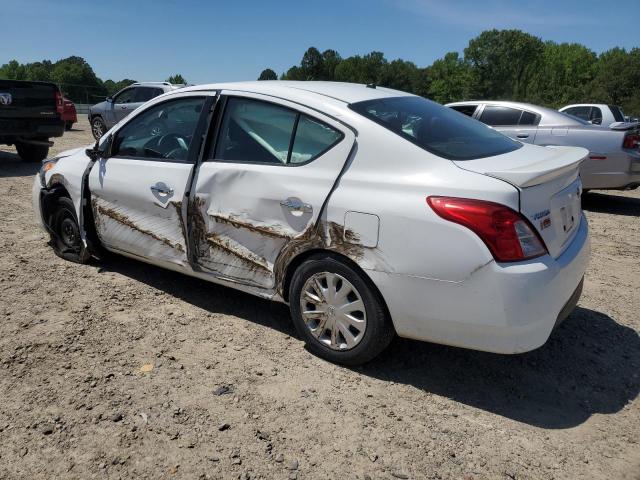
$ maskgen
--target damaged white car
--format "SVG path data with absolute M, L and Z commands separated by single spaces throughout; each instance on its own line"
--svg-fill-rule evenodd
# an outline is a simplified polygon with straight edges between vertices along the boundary
M 51 234 L 51 243 L 58 256 L 84 263 L 104 249 L 263 297 L 288 303 L 296 329 L 311 351 L 331 361 L 352 365 L 368 361 L 384 350 L 394 335 L 498 353 L 521 353 L 543 345 L 556 325 L 570 313 L 579 298 L 589 253 L 588 225 L 581 211 L 579 166 L 588 151 L 572 147 L 545 148 L 519 143 L 464 115 L 417 96 L 380 87 L 322 82 L 281 82 L 275 81 L 194 86 L 154 98 L 108 132 L 93 148 L 69 151 L 45 163 L 34 184 L 33 201 L 41 225 Z

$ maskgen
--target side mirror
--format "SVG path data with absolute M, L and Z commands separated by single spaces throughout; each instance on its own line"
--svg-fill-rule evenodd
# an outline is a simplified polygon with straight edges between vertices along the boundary
M 113 97 L 109 96 L 107 96 L 105 100 L 109 103 L 112 103 L 113 101 Z
M 108 153 L 110 148 L 112 137 L 110 134 L 107 139 L 104 141 L 102 150 L 100 147 L 100 140 L 96 140 L 95 145 L 91 148 L 85 150 L 86 155 L 94 162 L 101 158 L 104 158 Z

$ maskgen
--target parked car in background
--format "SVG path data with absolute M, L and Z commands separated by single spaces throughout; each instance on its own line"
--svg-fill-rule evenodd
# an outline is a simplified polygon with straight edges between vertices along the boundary
M 179 90 L 151 100 L 101 138 L 93 149 L 73 149 L 44 164 L 33 188 L 33 205 L 59 256 L 84 263 L 99 244 L 110 251 L 267 298 L 289 303 L 295 328 L 313 352 L 331 361 L 352 365 L 368 361 L 387 347 L 393 335 L 500 353 L 520 353 L 539 347 L 577 303 L 589 254 L 588 226 L 581 209 L 579 167 L 588 150 L 572 147 L 543 148 L 517 142 L 480 123 L 426 99 L 395 90 L 346 83 L 273 81 L 205 85 Z
M 26 161 L 42 161 L 48 154 L 49 148 L 52 144 L 50 138 L 63 136 L 65 124 L 62 118 L 63 112 L 63 96 L 57 85 L 47 82 L 20 81 L 14 80 L 0 80 L 0 144 L 15 145 L 19 156 Z
M 447 104 L 453 109 L 472 117 L 521 142 L 544 146 L 581 146 L 590 152 L 580 169 L 584 189 L 631 189 L 640 186 L 640 130 L 638 124 L 621 123 L 610 127 L 594 125 L 582 119 L 552 109 L 524 103 L 503 101 L 469 101 Z
M 626 122 L 623 111 L 619 106 L 603 104 L 573 104 L 560 108 L 559 111 L 582 119 L 596 125 L 611 126 L 615 124 Z
M 89 110 L 88 116 L 94 138 L 97 139 L 101 138 L 104 133 L 138 107 L 147 101 L 164 93 L 184 87 L 184 84 L 172 84 L 168 82 L 137 82 L 121 90 L 113 96 L 107 97 L 105 101 L 92 106 Z
M 65 123 L 65 130 L 71 130 L 73 125 L 73 124 L 77 122 L 77 114 L 75 104 L 70 100 L 65 97 L 63 100 L 63 110 L 62 119 Z

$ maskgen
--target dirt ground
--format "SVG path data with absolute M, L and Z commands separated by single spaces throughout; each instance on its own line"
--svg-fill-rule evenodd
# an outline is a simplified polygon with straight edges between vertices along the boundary
M 384 355 L 365 367 L 350 369 L 329 364 L 309 354 L 296 337 L 286 307 L 118 256 L 95 265 L 76 265 L 56 258 L 33 219 L 30 192 L 37 165 L 21 162 L 10 147 L 0 153 L 0 479 L 80 478 L 383 479 L 640 479 L 640 293 L 640 192 L 592 193 L 583 199 L 592 234 L 592 258 L 579 306 L 543 348 L 520 356 L 502 356 L 398 339 Z M 85 119 L 56 143 L 51 153 L 92 142 Z

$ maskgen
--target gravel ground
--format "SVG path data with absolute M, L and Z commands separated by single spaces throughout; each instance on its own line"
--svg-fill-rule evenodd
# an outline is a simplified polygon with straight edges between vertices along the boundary
M 117 256 L 97 265 L 77 265 L 58 259 L 47 245 L 45 235 L 34 226 L 30 198 L 31 179 L 39 166 L 21 162 L 10 147 L 0 149 L 0 379 L 0 479 L 79 478 L 149 478 L 378 479 L 411 478 L 474 479 L 640 479 L 640 317 L 640 192 L 592 193 L 583 199 L 592 232 L 592 259 L 579 307 L 542 348 L 524 355 L 502 356 L 398 339 L 384 355 L 365 367 L 350 369 L 329 364 L 309 354 L 295 336 L 286 307 Z M 84 120 L 57 142 L 51 153 L 91 142 L 88 124 Z

